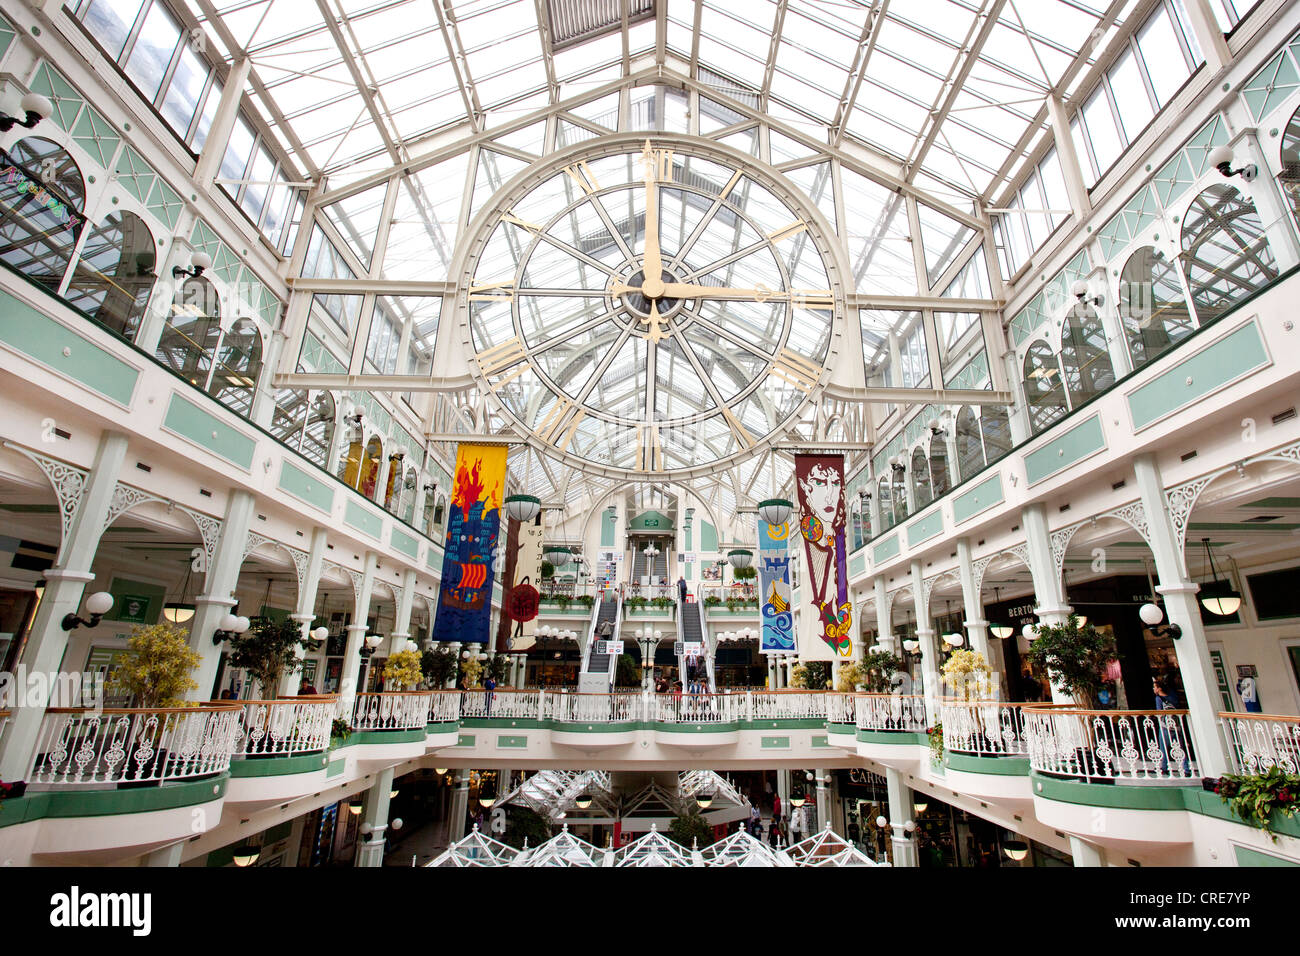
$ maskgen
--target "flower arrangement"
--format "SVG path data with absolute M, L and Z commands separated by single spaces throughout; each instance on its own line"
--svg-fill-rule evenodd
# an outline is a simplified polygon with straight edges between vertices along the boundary
M 850 661 L 841 666 L 836 673 L 836 680 L 835 691 L 843 693 L 851 693 L 867 683 L 867 676 L 857 661 Z
M 716 607 L 722 604 L 722 599 L 716 595 L 710 595 L 704 598 L 704 603 L 706 607 Z
M 1269 825 L 1275 812 L 1289 819 L 1300 809 L 1300 776 L 1285 773 L 1280 767 L 1274 765 L 1262 773 L 1238 775 L 1225 773 L 1215 784 L 1214 791 L 1244 823 L 1262 829 L 1276 843 L 1278 838 Z
M 1 808 L 5 799 L 22 797 L 25 793 L 26 781 L 6 782 L 0 779 L 0 806 Z
M 931 754 L 932 760 L 936 762 L 942 762 L 944 755 L 944 743 L 942 723 L 938 721 L 934 726 L 927 729 L 928 742 Z
M 945 683 L 951 687 L 955 695 L 966 701 L 987 699 L 992 692 L 990 669 L 983 655 L 975 651 L 964 649 L 958 649 L 953 651 L 942 668 L 942 675 Z
M 135 627 L 127 643 L 128 649 L 110 675 L 108 683 L 132 698 L 140 707 L 149 708 L 184 706 L 184 693 L 197 689 L 199 685 L 189 674 L 201 664 L 200 655 L 190 648 L 186 635 L 187 629 L 160 621 L 153 625 Z
M 397 691 L 414 689 L 423 679 L 423 672 L 421 666 L 421 655 L 419 651 L 408 648 L 390 656 L 383 668 L 382 676 L 385 688 Z
M 483 670 L 483 664 L 477 658 L 471 657 L 470 659 L 461 661 L 460 670 L 466 688 L 478 686 L 480 681 Z
M 337 717 L 333 719 L 330 733 L 331 739 L 337 739 L 344 742 L 351 734 L 351 729 L 347 720 L 341 717 Z

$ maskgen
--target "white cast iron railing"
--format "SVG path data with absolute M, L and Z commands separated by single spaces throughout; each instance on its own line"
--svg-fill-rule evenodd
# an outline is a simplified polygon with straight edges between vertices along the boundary
M 1275 766 L 1292 775 L 1300 773 L 1300 717 L 1269 715 L 1250 713 L 1245 714 L 1221 712 L 1219 717 L 1233 762 L 1234 772 L 1238 774 L 1259 774 Z
M 541 700 L 544 693 L 548 698 L 554 694 L 535 690 L 496 690 L 489 693 L 480 687 L 454 693 L 458 694 L 459 716 L 465 718 L 537 719 L 541 717 Z
M 646 699 L 649 709 L 648 718 L 663 723 L 675 724 L 731 722 L 744 718 L 746 699 L 743 695 L 711 694 L 660 694 Z
M 917 695 L 858 694 L 854 703 L 856 724 L 859 729 L 889 732 L 924 732 L 927 728 L 925 697 Z
M 751 719 L 777 719 L 826 718 L 825 692 L 812 691 L 767 691 L 754 693 L 750 696 L 752 703 Z
M 238 756 L 276 755 L 282 756 L 322 751 L 329 746 L 332 723 L 337 710 L 337 700 L 332 694 L 313 697 L 288 698 L 271 701 L 255 700 L 239 702 L 242 709 L 240 733 L 235 742 L 234 754 Z
M 1024 731 L 1022 704 L 993 701 L 971 701 L 943 700 L 940 707 L 945 751 L 978 755 L 1021 756 L 1028 754 L 1028 744 Z
M 100 712 L 75 708 L 52 708 L 45 711 L 28 782 L 33 785 L 109 784 L 187 779 L 226 772 L 240 732 L 242 708 L 237 704 L 194 707 L 142 709 L 106 709 Z
M 638 721 L 644 719 L 644 699 L 640 693 L 593 694 L 576 693 L 548 694 L 545 700 L 544 717 L 563 723 L 609 723 Z
M 424 728 L 428 715 L 430 691 L 410 691 L 406 692 L 365 693 L 357 695 L 351 726 L 353 731 L 398 731 Z
M 453 722 L 458 721 L 461 715 L 461 691 L 435 691 L 430 694 L 427 724 Z
M 1023 710 L 1031 769 L 1056 775 L 1097 779 L 1137 781 L 1187 780 L 1201 776 L 1193 753 L 1186 710 L 1142 711 L 1092 711 L 1080 709 L 1026 705 Z
M 826 707 L 826 718 L 829 723 L 855 724 L 855 708 L 856 695 L 845 693 L 827 693 L 825 697 Z

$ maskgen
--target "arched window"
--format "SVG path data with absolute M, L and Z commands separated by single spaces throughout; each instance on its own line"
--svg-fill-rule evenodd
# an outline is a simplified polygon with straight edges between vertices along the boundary
M 915 507 L 919 510 L 929 504 L 933 499 L 933 494 L 929 464 L 923 450 L 919 447 L 914 450 L 911 458 L 910 469 Z
M 363 457 L 363 449 L 360 439 L 355 439 L 350 441 L 340 461 L 338 475 L 341 480 L 350 487 L 357 488 L 361 471 L 361 465 Z
M 161 335 L 156 355 L 169 368 L 199 388 L 207 390 L 213 360 L 221 336 L 219 296 L 211 283 L 201 278 L 191 278 L 177 291 L 170 315 Z
M 1064 371 L 1066 387 L 1072 408 L 1085 402 L 1114 384 L 1115 378 L 1107 347 L 1106 335 L 1100 317 L 1088 303 L 1077 303 L 1069 312 L 1062 331 L 1061 365 Z
M 415 502 L 418 485 L 418 473 L 414 466 L 410 466 L 406 473 L 403 490 L 404 507 L 402 517 L 407 524 L 413 524 Z
M 905 482 L 907 480 L 905 474 L 901 474 L 897 471 L 892 471 L 893 478 L 891 482 L 894 523 L 900 523 L 908 517 L 909 511 L 909 505 Z
M 1129 257 L 1121 271 L 1119 290 L 1119 309 L 1134 367 L 1139 369 L 1193 331 L 1193 324 L 1175 264 L 1157 250 L 1150 246 L 1140 248 Z
M 421 525 L 426 535 L 433 537 L 435 528 L 434 515 L 436 503 L 436 495 L 432 493 L 426 493 L 423 508 L 423 512 Z
M 878 502 L 882 525 L 882 532 L 892 527 L 895 523 L 891 484 L 889 476 L 882 476 L 878 482 Z
M 371 500 L 375 499 L 382 462 L 383 448 L 382 442 L 378 436 L 372 436 L 366 446 L 362 456 L 357 488 L 363 495 Z
M 956 415 L 955 436 L 955 450 L 960 480 L 964 481 L 979 472 L 985 464 L 980 434 L 980 424 L 970 406 L 963 406 Z
M 258 329 L 251 319 L 241 318 L 224 333 L 217 351 L 217 361 L 209 388 L 212 396 L 241 415 L 249 417 L 262 365 L 262 339 Z
M 853 505 L 851 511 L 853 535 L 852 542 L 852 550 L 856 551 L 864 545 L 863 526 L 864 512 L 862 499 L 858 498 Z
M 1291 117 L 1283 134 L 1280 148 L 1281 168 L 1278 179 L 1283 192 L 1287 198 L 1296 224 L 1300 228 L 1300 108 Z
M 933 436 L 930 445 L 929 465 L 931 484 L 934 498 L 940 497 L 948 492 L 951 487 L 946 443 L 942 437 Z
M 129 212 L 113 212 L 92 228 L 84 243 L 65 297 L 73 305 L 91 315 L 97 322 L 130 340 L 134 339 L 145 313 L 150 293 L 157 278 L 155 271 L 157 257 L 153 238 L 143 220 Z
M 383 502 L 385 509 L 396 515 L 399 511 L 404 487 L 403 470 L 403 463 L 404 455 L 398 454 L 389 455 L 389 468 L 385 483 Z
M 980 425 L 984 449 L 984 457 L 987 464 L 992 464 L 1010 452 L 1012 445 L 1012 439 L 1006 407 L 985 405 L 981 408 Z
M 438 494 L 437 501 L 433 519 L 435 526 L 441 528 L 444 522 L 447 502 L 445 494 Z
M 302 389 L 288 389 L 277 392 L 276 404 L 269 430 L 287 446 L 299 452 L 323 468 L 327 460 L 334 429 L 335 404 L 331 393 L 323 391 L 314 394 Z
M 27 137 L 12 145 L 8 151 L 0 150 L 0 259 L 21 274 L 55 292 L 61 285 L 84 224 L 85 189 L 80 171 L 68 152 L 53 142 L 37 137 Z
M 1066 414 L 1065 395 L 1057 357 L 1046 343 L 1040 340 L 1030 344 L 1023 363 L 1024 377 L 1023 382 L 1027 401 L 1032 433 L 1037 433 Z
M 1197 196 L 1184 216 L 1182 232 L 1182 265 L 1199 325 L 1204 325 L 1212 321 L 1241 299 L 1277 278 L 1279 273 L 1253 202 L 1233 185 L 1223 183 L 1211 185 Z

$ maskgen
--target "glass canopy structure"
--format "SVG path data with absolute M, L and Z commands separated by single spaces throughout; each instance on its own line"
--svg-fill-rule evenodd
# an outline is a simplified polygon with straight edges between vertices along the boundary
M 331 409 L 338 395 L 447 452 L 459 434 L 497 434 L 522 442 L 512 452 L 512 480 L 548 502 L 594 500 L 620 481 L 690 482 L 724 510 L 780 493 L 790 480 L 789 447 L 824 442 L 851 449 L 858 462 L 919 408 L 962 405 L 991 412 L 965 431 L 982 462 L 1005 447 L 1010 390 L 1001 317 L 1003 288 L 1038 244 L 1084 212 L 1079 197 L 1109 169 L 1205 58 L 1182 0 L 877 0 L 325 0 L 291 4 L 260 0 L 79 0 L 68 8 L 189 149 L 201 150 L 215 121 L 229 139 L 214 176 L 274 250 L 292 291 L 280 321 L 287 343 L 279 359 L 277 404 L 289 409 Z M 342 473 L 391 450 L 365 447 L 332 459 L 331 439 L 307 422 L 299 439 Z M 1244 0 L 1212 0 L 1219 28 L 1229 31 L 1252 5 Z

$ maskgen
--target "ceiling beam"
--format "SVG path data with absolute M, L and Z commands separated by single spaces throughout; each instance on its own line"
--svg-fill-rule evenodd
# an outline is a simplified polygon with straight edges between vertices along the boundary
M 857 52 L 830 128 L 830 140 L 832 145 L 839 147 L 845 134 L 848 121 L 856 102 L 888 12 L 889 0 L 881 0 L 880 4 L 870 12 L 859 39 Z

